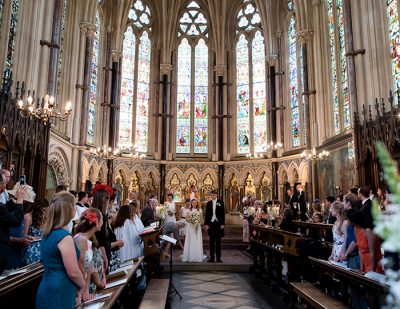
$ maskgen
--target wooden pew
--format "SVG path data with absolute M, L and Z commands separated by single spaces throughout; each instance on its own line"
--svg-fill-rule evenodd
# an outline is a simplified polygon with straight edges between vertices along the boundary
M 301 234 L 313 239 L 318 240 L 322 238 L 325 241 L 329 243 L 333 243 L 333 238 L 332 229 L 333 225 L 330 224 L 316 223 L 300 221 L 294 221 L 292 222 L 295 227 L 299 229 Z
M 290 308 L 294 308 L 293 300 L 295 295 L 298 295 L 305 300 L 314 308 L 328 309 L 345 308 L 350 308 L 339 301 L 328 295 L 310 283 L 306 282 L 290 282 Z
M 149 280 L 154 277 L 157 277 L 160 272 L 160 244 L 159 237 L 163 230 L 163 226 L 152 230 L 146 231 L 139 235 L 144 243 L 144 251 L 145 261 L 147 264 L 147 274 L 146 272 L 147 283 L 149 283 Z
M 0 304 L 7 304 L 7 308 L 34 308 L 37 291 L 44 271 L 43 265 L 40 263 L 35 263 L 23 267 L 17 270 L 24 272 L 13 275 L 8 276 L 0 281 Z M 21 297 L 22 294 L 25 297 Z
M 167 303 L 169 287 L 169 279 L 152 279 L 149 284 L 147 288 L 144 296 L 141 302 L 139 309 L 155 309 L 153 308 L 161 309 L 166 307 Z
M 319 273 L 319 282 L 322 288 L 327 289 L 333 288 L 331 282 L 333 279 L 336 283 L 340 283 L 340 289 L 343 295 L 343 299 L 348 299 L 349 297 L 346 293 L 349 287 L 356 289 L 366 295 L 369 302 L 369 306 L 372 308 L 380 308 L 385 297 L 389 290 L 389 286 L 376 280 L 368 278 L 358 271 L 338 266 L 328 261 L 309 257 L 308 260 L 314 268 L 315 272 Z

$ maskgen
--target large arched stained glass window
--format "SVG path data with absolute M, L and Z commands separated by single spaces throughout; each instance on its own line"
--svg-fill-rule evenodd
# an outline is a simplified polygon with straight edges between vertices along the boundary
M 134 147 L 137 152 L 147 152 L 148 146 L 148 134 L 150 86 L 150 77 L 151 43 L 150 37 L 151 29 L 151 15 L 149 7 L 141 0 L 135 1 L 128 14 L 128 27 L 124 36 L 121 81 L 120 106 L 119 127 L 119 147 L 124 148 L 130 148 Z
M 100 37 L 101 25 L 99 13 L 97 10 L 96 17 L 96 29 L 93 40 L 93 47 L 91 61 L 90 91 L 90 95 L 88 115 L 87 141 L 87 143 L 92 144 L 94 143 L 95 129 L 95 121 L 97 98 L 97 94 L 98 72 L 98 67 L 100 48 Z
M 193 1 L 190 3 L 180 19 L 178 31 L 178 35 L 180 42 L 177 55 L 177 124 L 176 147 L 176 153 L 187 154 L 204 154 L 208 152 L 208 143 L 209 139 L 208 126 L 208 91 L 209 77 L 208 73 L 209 61 L 209 55 L 207 43 L 208 35 L 208 25 L 204 15 L 197 3 Z
M 64 0 L 63 7 L 63 13 L 61 22 L 60 41 L 60 46 L 58 59 L 57 70 L 57 94 L 59 94 L 61 87 L 61 76 L 63 68 L 64 52 L 64 40 L 66 24 L 66 17 L 67 12 L 68 0 Z
M 263 36 L 261 30 L 261 19 L 255 4 L 253 0 L 244 1 L 244 2 L 238 13 L 236 26 L 237 30 L 236 53 L 236 79 L 237 113 L 237 153 L 241 154 L 253 152 L 257 153 L 265 151 L 265 146 L 267 142 L 267 123 L 266 100 L 266 76 L 265 45 Z
M 393 90 L 395 92 L 399 91 L 400 87 L 400 35 L 399 22 L 398 1 L 396 0 L 387 0 L 387 10 L 389 31 L 390 47 L 391 55 L 392 73 L 394 81 Z
M 350 106 L 348 88 L 347 70 L 344 31 L 344 24 L 343 5 L 342 0 L 327 0 L 328 18 L 329 43 L 330 57 L 331 80 L 332 88 L 333 109 L 334 119 L 334 129 L 336 134 L 349 129 L 351 125 L 350 118 Z

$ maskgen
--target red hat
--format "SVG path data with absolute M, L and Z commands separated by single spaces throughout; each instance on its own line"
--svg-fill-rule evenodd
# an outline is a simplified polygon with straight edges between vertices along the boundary
M 115 195 L 115 193 L 114 189 L 109 186 L 100 184 L 96 184 L 92 191 L 93 196 L 97 191 L 106 191 L 110 197 L 110 199 L 114 199 Z

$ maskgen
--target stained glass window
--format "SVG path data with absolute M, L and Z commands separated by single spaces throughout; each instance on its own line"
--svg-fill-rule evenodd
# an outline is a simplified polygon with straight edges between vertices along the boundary
M 148 136 L 148 119 L 149 102 L 150 68 L 151 43 L 147 32 L 145 31 L 142 35 L 140 39 L 138 58 L 138 75 L 137 94 L 136 125 L 136 133 L 135 142 L 136 150 L 140 152 L 147 152 Z
M 60 88 L 62 69 L 63 65 L 64 51 L 64 38 L 65 30 L 66 18 L 67 10 L 68 0 L 64 0 L 63 9 L 63 13 L 61 22 L 60 41 L 60 45 L 58 61 L 57 68 L 57 93 L 58 95 L 61 88 L 61 86 Z
M 92 144 L 94 143 L 95 125 L 96 104 L 97 100 L 97 93 L 98 71 L 98 66 L 100 47 L 100 37 L 101 25 L 99 13 L 97 10 L 96 17 L 96 31 L 94 35 L 93 42 L 93 47 L 91 61 L 90 89 L 90 95 L 88 115 L 87 141 L 87 143 Z
M 295 18 L 292 16 L 290 20 L 288 31 L 289 62 L 289 87 L 291 115 L 291 123 L 292 145 L 294 147 L 300 146 L 300 125 L 299 104 L 298 81 L 297 56 L 297 44 L 296 39 Z
M 119 130 L 119 146 L 129 148 L 134 146 L 137 152 L 147 152 L 148 146 L 149 114 L 150 86 L 151 42 L 151 28 L 152 22 L 150 10 L 143 0 L 135 0 L 128 14 L 128 27 L 124 35 L 121 80 L 120 107 Z
M 132 27 L 128 27 L 127 31 L 125 32 L 123 44 L 123 55 L 122 64 L 121 83 L 120 106 L 119 129 L 119 146 L 126 147 L 132 146 L 133 105 L 134 82 L 136 39 Z
M 8 74 L 10 74 L 12 70 L 13 62 L 13 58 L 15 46 L 16 30 L 17 32 L 18 17 L 20 5 L 20 0 L 14 0 L 12 1 L 11 10 L 11 15 L 9 27 L 8 41 L 7 48 L 7 53 L 5 67 Z
M 208 147 L 208 48 L 203 39 L 200 39 L 195 49 L 195 103 L 194 130 L 194 153 L 207 153 Z
M 398 0 L 387 0 L 387 10 L 389 30 L 389 34 L 390 44 L 392 72 L 393 77 L 394 81 L 393 90 L 395 92 L 399 91 L 400 87 L 400 34 L 399 23 Z
M 253 152 L 263 152 L 267 141 L 266 81 L 265 43 L 261 30 L 261 19 L 254 1 L 250 0 L 244 2 L 238 13 L 236 27 L 238 35 L 236 46 L 236 85 L 237 117 L 236 121 L 237 129 L 237 154 L 243 154 Z
M 329 42 L 331 75 L 333 104 L 334 124 L 335 134 L 341 133 L 342 129 L 348 130 L 351 126 L 350 119 L 350 106 L 348 90 L 347 67 L 345 53 L 344 21 L 342 0 L 327 0 L 328 19 Z
M 208 31 L 208 25 L 204 14 L 196 2 L 192 0 L 187 7 L 187 9 L 182 15 L 179 21 L 178 31 L 177 35 L 181 40 L 178 49 L 177 61 L 178 65 L 177 72 L 177 124 L 176 147 L 176 153 L 185 154 L 206 154 L 208 151 L 208 141 L 209 137 L 208 126 L 208 88 L 209 80 L 208 69 L 209 63 L 208 59 L 209 55 L 207 43 Z
M 178 48 L 178 60 L 177 97 L 177 144 L 176 149 L 177 153 L 190 153 L 191 114 L 191 47 L 186 38 L 184 38 Z

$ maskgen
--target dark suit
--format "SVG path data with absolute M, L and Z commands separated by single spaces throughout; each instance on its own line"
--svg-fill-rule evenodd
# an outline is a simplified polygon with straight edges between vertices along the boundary
M 221 259 L 221 239 L 224 235 L 224 229 L 221 229 L 221 225 L 225 225 L 225 217 L 224 204 L 222 200 L 217 199 L 215 211 L 216 219 L 212 223 L 213 213 L 213 201 L 209 201 L 206 206 L 205 217 L 205 225 L 209 226 L 208 233 L 210 241 L 210 259 L 214 260 L 216 254 L 217 261 Z
M 371 199 L 368 198 L 361 207 L 360 210 L 362 213 L 363 214 L 365 223 L 367 228 L 371 228 L 372 229 L 374 227 L 372 213 L 372 203 Z
M 154 213 L 154 212 L 151 206 L 147 205 L 143 208 L 141 218 L 141 220 L 144 226 L 145 227 L 150 226 L 151 223 L 155 222 Z
M 296 219 L 298 218 L 298 214 L 297 213 L 299 209 L 298 210 L 299 205 L 297 204 L 296 208 L 295 209 L 294 203 L 298 203 L 298 200 L 297 196 L 294 193 L 291 197 L 289 196 L 287 204 L 291 206 L 290 207 L 293 213 L 293 218 Z
M 307 215 L 306 217 L 307 210 L 305 198 L 305 192 L 303 191 L 301 192 L 299 192 L 298 196 L 297 194 L 298 206 L 301 212 L 300 216 L 300 220 L 305 221 L 307 221 Z
M 9 256 L 10 246 L 9 240 L 10 236 L 10 227 L 18 227 L 21 225 L 23 218 L 23 208 L 22 204 L 15 204 L 10 202 L 5 205 L 0 202 L 0 274 L 2 273 L 6 265 Z

